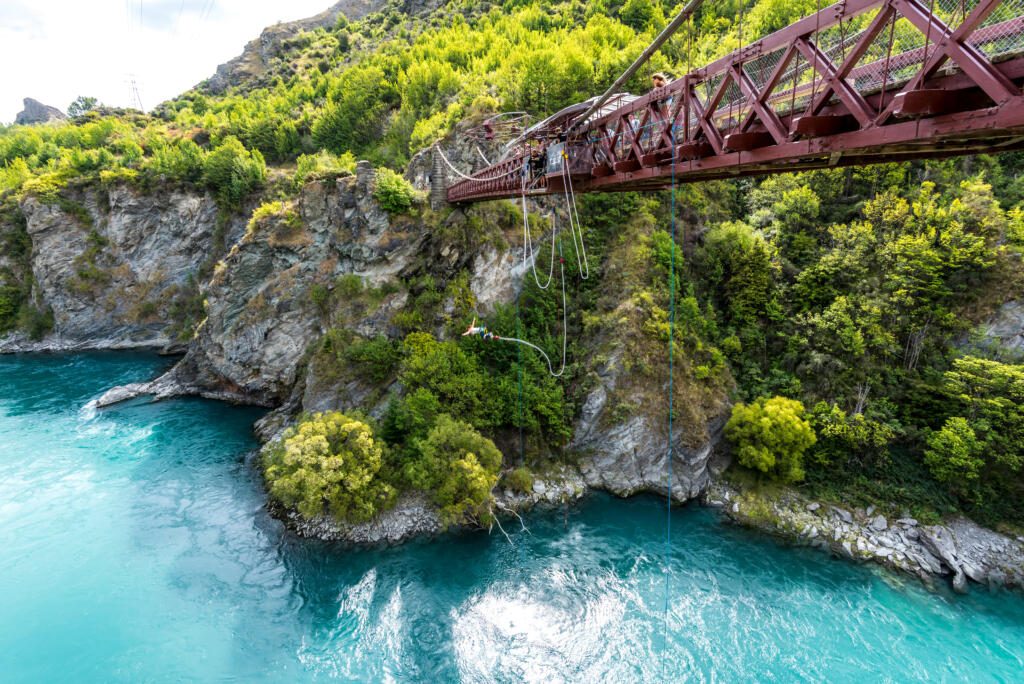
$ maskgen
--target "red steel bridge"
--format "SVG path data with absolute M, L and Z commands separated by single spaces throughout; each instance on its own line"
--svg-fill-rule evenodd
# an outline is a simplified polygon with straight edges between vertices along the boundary
M 680 182 L 1019 149 L 1024 146 L 1024 0 L 844 0 L 642 96 L 617 94 L 584 119 L 593 101 L 570 107 L 530 128 L 507 146 L 501 160 L 448 187 L 447 200 L 458 203 L 565 191 L 567 176 L 576 192 L 641 190 L 666 188 L 673 176 Z

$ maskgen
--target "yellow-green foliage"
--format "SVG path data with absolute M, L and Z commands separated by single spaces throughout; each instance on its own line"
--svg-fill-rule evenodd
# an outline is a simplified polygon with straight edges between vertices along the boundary
M 334 155 L 324 149 L 317 153 L 301 155 L 296 159 L 295 186 L 299 187 L 311 180 L 321 180 L 353 173 L 355 168 L 355 158 L 351 152 L 346 152 L 340 155 Z
M 804 476 L 802 461 L 803 453 L 817 441 L 814 430 L 804 417 L 805 411 L 801 401 L 778 397 L 762 397 L 750 404 L 736 403 L 726 429 L 726 435 L 735 448 L 740 464 L 772 475 L 786 482 L 796 482 L 802 480 Z
M 503 480 L 505 485 L 514 491 L 523 494 L 528 494 L 532 493 L 534 484 L 534 477 L 532 472 L 527 467 L 523 466 L 514 469 L 510 472 L 506 473 Z
M 418 444 L 420 456 L 406 466 L 406 477 L 413 486 L 431 492 L 434 502 L 440 507 L 442 518 L 448 525 L 470 522 L 485 524 L 490 516 L 491 491 L 497 482 L 503 457 L 492 441 L 481 435 L 467 423 L 456 420 L 446 414 L 441 414 L 427 436 Z
M 355 522 L 366 521 L 394 503 L 395 489 L 380 477 L 384 447 L 374 436 L 369 424 L 338 412 L 311 415 L 288 430 L 280 440 L 266 450 L 263 464 L 265 477 L 270 495 L 283 505 L 294 508 L 307 518 L 327 513 L 341 520 Z
M 264 203 L 255 209 L 247 225 L 247 233 L 253 233 L 273 219 L 287 229 L 294 231 L 302 227 L 302 221 L 292 204 L 277 200 Z
M 401 175 L 387 168 L 379 168 L 376 173 L 376 179 L 374 193 L 374 197 L 383 208 L 390 213 L 401 214 L 409 211 L 418 195 L 412 185 Z

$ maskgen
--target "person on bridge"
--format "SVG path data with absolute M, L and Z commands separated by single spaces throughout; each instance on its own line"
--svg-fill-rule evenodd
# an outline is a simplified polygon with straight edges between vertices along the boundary
M 657 72 L 651 76 L 652 82 L 652 87 L 656 89 L 664 87 L 669 84 L 672 80 L 669 76 L 662 72 Z

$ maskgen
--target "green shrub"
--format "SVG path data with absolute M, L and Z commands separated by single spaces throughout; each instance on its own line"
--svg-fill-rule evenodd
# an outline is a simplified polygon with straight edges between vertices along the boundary
M 55 173 L 48 173 L 25 181 L 22 186 L 22 191 L 27 195 L 31 195 L 35 197 L 41 202 L 45 204 L 54 204 L 60 199 L 60 193 L 66 185 L 66 179 L 60 175 Z
M 521 494 L 532 494 L 534 485 L 534 477 L 531 471 L 527 467 L 523 466 L 515 469 L 505 474 L 504 479 L 505 486 Z
M 438 398 L 447 411 L 480 427 L 494 426 L 496 408 L 488 378 L 475 357 L 470 355 L 454 341 L 438 341 L 430 333 L 411 333 L 403 341 L 399 380 L 405 388 L 426 388 Z
M 32 340 L 39 341 L 54 328 L 54 318 L 52 310 L 48 309 L 44 311 L 30 305 L 22 305 L 19 310 L 17 327 L 25 331 Z
M 492 441 L 479 434 L 473 427 L 446 414 L 441 414 L 425 439 L 419 443 L 420 457 L 406 466 L 406 477 L 413 486 L 430 492 L 435 503 L 440 507 L 442 519 L 446 524 L 460 524 L 464 523 L 487 524 L 490 518 L 491 491 L 497 482 L 503 456 Z
M 925 462 L 933 476 L 941 482 L 952 484 L 960 483 L 965 484 L 977 480 L 986 460 L 980 457 L 982 444 L 967 419 L 960 417 L 950 417 L 941 429 L 931 434 L 927 439 L 928 448 L 924 453 Z
M 417 440 L 423 439 L 434 425 L 439 415 L 443 412 L 441 403 L 437 396 L 428 389 L 420 387 L 412 390 L 401 399 L 392 401 L 389 405 L 383 421 L 382 434 L 389 443 L 403 448 L 404 454 L 418 456 Z
M 161 147 L 157 149 L 144 165 L 145 170 L 170 180 L 175 180 L 183 182 L 198 182 L 203 176 L 205 164 L 205 153 L 193 140 L 183 139 Z
M 264 474 L 271 497 L 285 506 L 294 507 L 301 515 L 310 518 L 326 513 L 340 520 L 355 522 L 367 521 L 393 504 L 396 494 L 394 488 L 379 476 L 383 460 L 384 445 L 376 440 L 369 425 L 339 412 L 328 412 L 310 416 L 288 430 L 281 439 L 266 450 L 263 461 Z
M 296 162 L 296 169 L 294 181 L 297 189 L 310 180 L 328 179 L 353 174 L 355 167 L 355 157 L 349 152 L 339 155 L 334 155 L 324 149 L 318 153 L 299 156 Z
M 350 344 L 344 351 L 344 358 L 353 368 L 357 374 L 374 383 L 380 384 L 387 380 L 394 374 L 400 359 L 399 351 L 396 344 L 381 334 L 373 339 L 365 340 L 358 340 Z
M 250 193 L 264 183 L 266 175 L 266 168 L 264 158 L 258 150 L 248 151 L 236 137 L 229 136 L 205 158 L 202 180 L 207 186 L 216 191 L 218 198 L 230 206 L 237 206 Z
M 726 428 L 726 435 L 735 447 L 739 463 L 744 466 L 770 474 L 786 482 L 798 482 L 804 478 L 802 459 L 804 452 L 816 442 L 814 430 L 804 416 L 805 410 L 801 401 L 778 397 L 761 397 L 749 405 L 741 403 L 736 404 Z
M 273 219 L 288 232 L 294 232 L 302 228 L 302 220 L 298 213 L 292 205 L 279 201 L 269 201 L 262 204 L 254 210 L 247 225 L 247 233 L 252 234 L 259 228 Z
M 401 175 L 387 168 L 379 168 L 376 173 L 376 179 L 374 197 L 385 210 L 393 214 L 400 214 L 410 211 L 417 194 L 412 185 Z
M 5 285 L 0 287 L 0 333 L 5 333 L 12 329 L 17 324 L 18 313 L 21 306 L 22 296 L 22 290 L 18 287 Z
M 310 300 L 321 314 L 327 314 L 330 302 L 330 290 L 324 285 L 320 283 L 315 283 L 310 287 L 309 294 Z

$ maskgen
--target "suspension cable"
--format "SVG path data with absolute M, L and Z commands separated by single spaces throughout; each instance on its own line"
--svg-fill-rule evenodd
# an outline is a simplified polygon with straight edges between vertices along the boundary
M 495 176 L 480 177 L 479 175 L 487 170 L 487 168 L 477 172 L 473 175 L 468 175 L 462 172 L 452 164 L 438 144 L 434 144 L 434 148 L 440 155 L 442 159 L 452 172 L 466 180 L 481 182 L 501 179 L 515 174 L 520 173 L 520 168 L 515 168 L 503 174 Z

